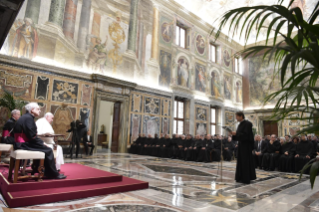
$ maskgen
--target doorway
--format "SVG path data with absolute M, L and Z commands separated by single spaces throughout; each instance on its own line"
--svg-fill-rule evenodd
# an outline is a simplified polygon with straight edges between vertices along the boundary
M 97 138 L 98 149 L 108 149 L 112 151 L 113 152 L 118 152 L 119 140 L 120 115 L 120 108 L 121 104 L 120 102 L 116 102 L 108 101 L 101 100 L 100 102 L 98 124 L 99 129 L 98 130 L 98 140 Z
M 264 127 L 264 135 L 269 135 L 276 134 L 274 135 L 278 136 L 278 123 L 274 121 L 263 121 Z

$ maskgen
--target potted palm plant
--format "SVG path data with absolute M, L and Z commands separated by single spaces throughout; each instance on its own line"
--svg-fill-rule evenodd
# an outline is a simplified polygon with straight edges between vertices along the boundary
M 264 104 L 270 101 L 276 102 L 273 112 L 273 117 L 279 119 L 289 119 L 289 115 L 297 112 L 301 114 L 299 117 L 290 118 L 301 120 L 305 123 L 302 130 L 298 133 L 314 133 L 318 132 L 319 126 L 319 111 L 318 107 L 319 87 L 319 83 L 318 79 L 319 73 L 319 62 L 318 58 L 319 52 L 319 26 L 318 22 L 319 14 L 319 2 L 315 3 L 314 7 L 309 18 L 305 20 L 302 12 L 299 7 L 293 7 L 294 0 L 290 0 L 289 6 L 283 6 L 284 0 L 278 0 L 277 5 L 263 5 L 248 7 L 243 7 L 231 10 L 225 13 L 221 18 L 219 28 L 215 36 L 216 40 L 219 37 L 221 30 L 227 26 L 232 36 L 236 34 L 247 42 L 254 32 L 257 40 L 261 35 L 261 31 L 265 31 L 265 44 L 252 46 L 247 48 L 239 52 L 244 59 L 258 54 L 262 54 L 264 59 L 269 61 L 274 60 L 277 68 L 276 74 L 280 77 L 281 84 L 279 90 L 268 95 L 264 100 Z M 310 180 L 312 188 L 319 169 L 319 161 L 313 158 L 301 171 L 300 179 L 305 170 L 310 167 Z M 267 19 L 269 24 L 265 25 Z
M 15 96 L 9 93 L 10 92 L 5 91 L 1 97 L 0 102 L 0 107 L 8 108 L 9 112 L 15 109 L 17 109 L 22 110 L 22 109 L 26 102 L 24 100 L 17 98 L 13 97 Z

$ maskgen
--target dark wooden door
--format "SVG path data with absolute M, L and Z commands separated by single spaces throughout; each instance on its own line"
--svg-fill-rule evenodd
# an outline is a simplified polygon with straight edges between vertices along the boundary
M 264 127 L 264 135 L 269 135 L 276 134 L 274 135 L 278 136 L 278 123 L 273 121 L 263 121 Z
M 113 121 L 112 134 L 112 138 L 111 151 L 114 152 L 118 152 L 119 143 L 119 139 L 120 123 L 120 111 L 121 103 L 119 102 L 115 102 L 117 103 L 114 103 Z

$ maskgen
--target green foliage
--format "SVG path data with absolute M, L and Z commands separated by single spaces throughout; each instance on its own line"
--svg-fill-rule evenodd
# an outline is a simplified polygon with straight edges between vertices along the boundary
M 298 120 L 304 123 L 303 128 L 299 133 L 318 133 L 319 125 L 319 107 L 318 109 L 319 85 L 318 79 L 319 73 L 319 62 L 318 58 L 319 52 L 319 24 L 314 24 L 319 17 L 319 2 L 317 2 L 308 20 L 304 20 L 302 12 L 299 7 L 292 8 L 291 6 L 294 0 L 291 0 L 287 8 L 282 5 L 284 0 L 278 0 L 277 5 L 262 5 L 250 7 L 243 7 L 231 10 L 225 13 L 221 19 L 219 29 L 215 36 L 217 40 L 219 36 L 222 28 L 228 27 L 233 36 L 237 33 L 239 36 L 244 38 L 245 44 L 253 35 L 257 39 L 261 36 L 261 32 L 265 30 L 265 45 L 257 45 L 246 48 L 239 53 L 244 59 L 258 55 L 262 55 L 265 62 L 275 61 L 276 74 L 280 79 L 281 85 L 279 90 L 267 96 L 264 101 L 264 104 L 272 101 L 276 102 L 273 112 L 273 118 Z M 307 167 L 311 167 L 311 179 L 312 187 L 319 168 L 319 162 L 312 161 L 304 167 L 303 172 Z M 291 113 L 299 113 L 299 117 L 290 118 Z M 255 29 L 256 35 L 252 34 Z
M 19 109 L 21 111 L 23 107 L 26 103 L 26 102 L 21 99 L 15 99 L 14 96 L 7 92 L 4 92 L 2 96 L 1 95 L 0 103 L 0 107 L 2 107 L 7 108 L 10 112 L 15 109 Z

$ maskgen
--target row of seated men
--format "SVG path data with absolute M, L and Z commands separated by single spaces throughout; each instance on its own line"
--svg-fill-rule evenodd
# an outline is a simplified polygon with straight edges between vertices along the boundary
M 169 135 L 162 136 L 159 138 L 155 135 L 154 139 L 150 134 L 147 138 L 143 135 L 140 135 L 136 141 L 131 146 L 129 152 L 135 154 L 147 155 L 160 157 L 186 160 L 200 162 L 220 161 L 221 157 L 221 148 L 223 148 L 223 160 L 230 161 L 233 155 L 237 158 L 237 141 L 232 141 L 232 137 L 223 137 L 219 135 L 212 136 L 210 135 L 203 136 L 197 135 L 194 140 L 191 135 L 173 135 L 172 140 Z M 282 172 L 299 172 L 310 159 L 319 155 L 318 142 L 318 137 L 314 136 L 308 136 L 304 135 L 291 138 L 288 134 L 284 137 L 277 138 L 276 135 L 266 135 L 263 140 L 260 135 L 256 135 L 254 148 L 252 152 L 256 169 L 257 168 L 273 171 L 273 170 L 277 169 Z M 306 173 L 310 171 L 307 169 Z
M 310 159 L 314 158 L 319 155 L 318 144 L 318 137 L 312 136 L 303 135 L 299 137 L 295 137 L 291 138 L 288 134 L 284 137 L 277 138 L 276 135 L 267 135 L 263 140 L 260 135 L 255 135 L 255 147 L 253 153 L 256 168 L 273 171 L 273 170 L 277 169 L 282 172 L 291 172 L 295 173 L 300 171 L 303 167 Z M 309 169 L 305 171 L 308 173 Z
M 154 138 L 150 135 L 146 138 L 144 134 L 141 134 L 137 139 L 130 147 L 129 152 L 133 154 L 147 155 L 161 157 L 165 158 L 180 159 L 187 161 L 205 162 L 220 161 L 221 159 L 221 148 L 223 148 L 223 156 L 224 160 L 230 161 L 237 147 L 236 142 L 232 141 L 231 137 L 223 137 L 220 135 L 214 135 L 213 137 L 209 134 L 204 136 L 202 135 L 196 135 L 194 139 L 191 134 L 185 135 L 173 135 L 173 139 L 168 135 L 163 136 L 162 133 L 159 139 L 156 134 Z

